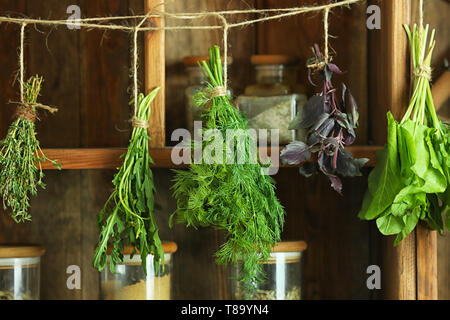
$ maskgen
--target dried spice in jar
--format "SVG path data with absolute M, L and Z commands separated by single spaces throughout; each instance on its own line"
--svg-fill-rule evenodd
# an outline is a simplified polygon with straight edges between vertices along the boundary
M 306 101 L 306 97 L 303 86 L 297 83 L 296 78 L 297 73 L 298 61 L 296 57 L 284 55 L 254 55 L 251 59 L 255 75 L 255 83 L 247 86 L 244 94 L 238 97 L 237 102 L 238 107 L 242 110 L 249 121 L 249 127 L 255 129 L 267 129 L 267 143 L 277 144 L 272 134 L 271 129 L 278 130 L 279 137 L 277 139 L 280 144 L 286 144 L 296 139 L 298 134 L 301 135 L 305 133 L 289 129 L 289 125 Z

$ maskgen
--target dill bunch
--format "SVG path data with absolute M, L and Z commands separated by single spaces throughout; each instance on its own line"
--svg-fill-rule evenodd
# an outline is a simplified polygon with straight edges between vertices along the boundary
M 170 216 L 170 226 L 176 215 L 176 221 L 194 227 L 212 227 L 226 232 L 226 241 L 215 254 L 217 264 L 240 263 L 242 276 L 238 279 L 242 290 L 247 293 L 247 298 L 251 297 L 258 282 L 265 281 L 261 261 L 268 261 L 272 248 L 279 240 L 284 221 L 284 211 L 275 194 L 273 178 L 263 174 L 261 165 L 256 161 L 249 161 L 256 158 L 256 148 L 250 148 L 257 144 L 252 137 L 242 131 L 235 136 L 234 146 L 242 138 L 245 142 L 236 151 L 228 149 L 227 143 L 208 138 L 202 142 L 203 160 L 201 164 L 192 164 L 188 171 L 177 170 L 174 180 L 173 192 L 177 202 L 177 210 Z M 247 120 L 231 103 L 228 96 L 211 97 L 211 93 L 218 87 L 223 86 L 222 65 L 219 46 L 214 46 L 209 50 L 210 60 L 201 65 L 203 71 L 209 78 L 207 88 L 195 97 L 196 103 L 204 106 L 209 104 L 202 116 L 204 124 L 203 133 L 210 129 L 217 130 L 224 138 L 228 129 L 247 130 Z M 233 159 L 234 162 L 213 163 L 208 161 L 210 156 L 206 151 L 214 143 L 221 143 L 220 149 L 223 153 L 223 158 Z M 240 153 L 242 162 L 237 162 Z
M 31 196 L 37 196 L 37 187 L 45 188 L 45 184 L 43 181 L 44 175 L 41 164 L 42 162 L 49 161 L 55 166 L 60 169 L 60 164 L 53 160 L 47 158 L 41 149 L 37 136 L 34 122 L 37 118 L 36 113 L 38 108 L 45 109 L 53 113 L 58 110 L 37 103 L 43 81 L 42 77 L 35 76 L 30 78 L 27 82 L 23 83 L 24 99 L 24 103 L 18 105 L 16 115 L 16 119 L 10 126 L 4 140 L 0 141 L 0 165 L 1 169 L 0 174 L 0 192 L 2 199 L 4 209 L 10 208 L 10 215 L 16 223 L 31 221 L 31 216 L 29 212 L 30 205 L 29 201 Z
M 124 161 L 119 170 L 115 175 L 113 180 L 114 190 L 97 217 L 97 225 L 100 230 L 99 240 L 93 257 L 93 266 L 100 271 L 106 267 L 108 252 L 108 245 L 111 245 L 111 249 L 109 265 L 111 272 L 115 274 L 115 265 L 123 263 L 123 249 L 126 244 L 132 246 L 135 253 L 140 253 L 144 272 L 147 272 L 146 259 L 149 254 L 153 254 L 155 273 L 159 270 L 160 261 L 163 265 L 164 253 L 159 235 L 154 213 L 155 201 L 154 197 L 155 189 L 152 171 L 149 166 L 154 163 L 150 156 L 148 143 L 150 139 L 146 128 L 134 126 L 127 153 L 123 155 Z M 138 98 L 138 105 L 136 117 L 138 120 L 148 122 L 151 111 L 150 105 L 160 88 L 157 88 L 145 97 L 141 94 Z

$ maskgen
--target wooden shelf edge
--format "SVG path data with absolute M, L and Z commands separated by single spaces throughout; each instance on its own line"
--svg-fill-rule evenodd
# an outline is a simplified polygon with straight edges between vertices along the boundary
M 126 152 L 126 148 L 83 148 L 61 149 L 50 149 L 42 149 L 47 157 L 62 163 L 62 170 L 69 170 L 96 169 L 115 169 L 121 166 L 122 161 L 120 157 Z M 155 163 L 152 167 L 159 168 L 186 168 L 188 165 L 174 165 L 171 159 L 171 155 L 173 148 L 165 147 L 167 148 L 154 148 L 150 149 L 150 155 Z M 376 163 L 375 153 L 383 147 L 377 146 L 354 146 L 347 149 L 357 158 L 368 158 L 367 167 L 373 167 Z M 283 148 L 267 148 L 260 151 L 270 156 L 274 152 L 280 152 Z M 46 162 L 41 165 L 44 170 L 51 170 L 56 169 L 50 162 Z M 297 166 L 290 166 L 282 165 L 279 167 L 299 167 Z

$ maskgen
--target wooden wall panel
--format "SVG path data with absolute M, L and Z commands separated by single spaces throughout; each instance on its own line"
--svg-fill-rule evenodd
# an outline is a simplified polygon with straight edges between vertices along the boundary
M 285 207 L 287 216 L 284 230 L 282 236 L 282 240 L 305 240 L 308 244 L 308 248 L 305 254 L 304 269 L 304 295 L 306 299 L 369 299 L 371 294 L 366 285 L 366 269 L 371 264 L 369 258 L 369 223 L 360 221 L 357 217 L 364 191 L 366 187 L 366 176 L 344 180 L 344 198 L 334 192 L 326 178 L 322 176 L 315 176 L 308 179 L 301 176 L 296 168 L 282 168 L 275 177 L 277 184 L 277 194 L 280 200 Z
M 433 71 L 433 80 L 434 84 L 444 71 L 444 58 L 450 59 L 450 28 L 447 17 L 450 15 L 450 6 L 448 1 L 437 0 L 431 1 L 424 1 L 424 23 L 430 25 L 430 28 L 436 28 L 436 46 L 433 53 L 432 65 Z M 429 297 L 430 295 L 439 299 L 450 300 L 450 237 L 447 231 L 446 236 L 433 235 L 436 239 L 437 243 L 433 245 L 438 247 L 434 256 L 427 256 L 425 251 L 423 255 L 427 261 L 424 274 L 432 274 L 436 271 L 438 276 L 430 283 L 425 283 L 422 287 L 428 288 L 425 298 Z M 415 0 L 412 3 L 412 16 L 411 21 L 419 23 L 418 17 L 419 15 L 419 1 Z M 450 99 L 442 107 L 439 113 L 450 118 Z M 425 229 L 420 232 L 430 233 Z
M 129 120 L 132 114 L 132 107 L 128 105 L 131 99 L 130 80 L 128 75 L 130 68 L 130 52 L 131 34 L 122 31 L 82 30 L 77 32 L 80 36 L 82 45 L 79 50 L 81 74 L 80 93 L 81 97 L 80 112 L 82 117 L 81 128 L 81 147 L 117 147 L 126 146 L 131 132 Z M 107 1 L 88 1 L 82 0 L 81 7 L 83 16 L 90 17 L 109 15 L 125 15 L 129 14 L 128 2 L 119 0 Z

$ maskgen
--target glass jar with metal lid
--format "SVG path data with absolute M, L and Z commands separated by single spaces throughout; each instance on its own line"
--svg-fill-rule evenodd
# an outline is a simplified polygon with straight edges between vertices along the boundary
M 242 291 L 237 280 L 240 276 L 241 264 L 233 266 L 232 273 L 232 280 L 231 287 L 232 298 L 239 300 L 246 298 L 254 300 L 301 300 L 302 295 L 303 267 L 303 256 L 304 252 L 307 248 L 306 242 L 302 241 L 289 241 L 287 242 L 281 242 L 273 248 L 270 258 L 263 265 L 263 271 L 265 275 L 265 279 L 262 283 L 258 283 L 256 291 L 249 297 L 247 295 L 247 293 Z
M 267 135 L 267 143 L 278 144 L 287 144 L 296 139 L 296 130 L 289 130 L 290 123 L 307 100 L 303 87 L 297 83 L 298 58 L 287 55 L 255 55 L 251 57 L 251 62 L 254 68 L 255 78 L 255 83 L 247 86 L 244 94 L 238 97 L 237 101 L 237 105 L 244 113 L 248 119 L 250 128 L 268 130 Z M 278 130 L 278 138 L 275 142 L 271 130 Z
M 203 108 L 195 105 L 193 101 L 193 98 L 198 91 L 204 89 L 206 82 L 206 78 L 198 64 L 204 61 L 209 60 L 209 56 L 190 56 L 184 58 L 183 62 L 185 66 L 188 77 L 188 85 L 185 90 L 185 101 L 186 123 L 186 127 L 193 135 L 194 125 L 194 121 L 201 121 L 201 115 L 204 110 Z M 232 64 L 232 57 L 228 57 L 227 63 L 230 65 Z M 228 94 L 231 95 L 232 91 L 228 88 Z
M 45 249 L 41 246 L 37 245 L 22 245 L 15 244 L 11 245 L 0 245 L 0 300 L 36 300 L 40 299 L 40 266 L 41 256 L 45 253 Z
M 147 269 L 147 274 L 145 274 L 141 261 L 141 257 L 139 253 L 132 255 L 133 250 L 131 246 L 125 246 L 123 253 L 123 264 L 116 266 L 115 273 L 112 273 L 108 264 L 100 274 L 100 297 L 104 300 L 170 300 L 172 295 L 171 291 L 172 287 L 172 275 L 173 259 L 172 255 L 177 251 L 177 244 L 173 242 L 163 242 L 164 256 L 164 264 L 160 266 L 159 270 L 155 273 L 153 259 L 153 255 L 149 254 L 146 261 Z

